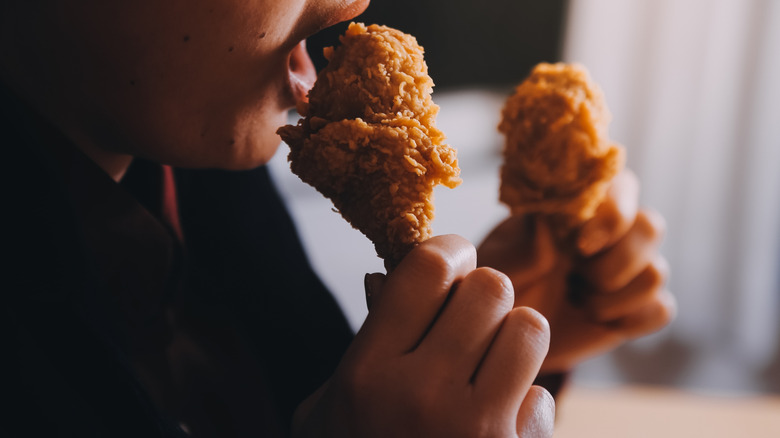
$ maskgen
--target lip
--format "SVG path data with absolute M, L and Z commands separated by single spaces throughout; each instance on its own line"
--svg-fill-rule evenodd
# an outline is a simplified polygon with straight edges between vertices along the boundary
M 322 29 L 329 27 L 333 25 L 353 18 L 362 13 L 370 5 L 370 0 L 348 0 L 348 3 L 343 6 L 338 12 L 327 19 L 318 23 L 312 28 L 303 31 L 303 34 L 299 34 L 298 38 L 304 37 L 293 47 L 288 57 L 288 81 L 290 93 L 296 105 L 299 103 L 308 101 L 308 93 L 311 89 L 316 81 L 317 73 L 313 63 L 306 49 L 306 38 Z
M 315 83 L 317 74 L 315 67 L 306 49 L 306 44 L 305 40 L 301 40 L 292 50 L 288 58 L 288 71 L 289 83 L 292 94 L 296 104 L 308 101 L 308 93 Z

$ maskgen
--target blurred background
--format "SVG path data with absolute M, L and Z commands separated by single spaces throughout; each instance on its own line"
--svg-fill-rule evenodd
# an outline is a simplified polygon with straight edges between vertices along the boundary
M 375 0 L 359 21 L 391 25 L 416 36 L 425 49 L 430 73 L 436 83 L 434 99 L 441 107 L 438 124 L 458 151 L 465 184 L 453 191 L 437 191 L 436 234 L 455 232 L 477 243 L 507 212 L 497 201 L 499 153 L 503 141 L 496 130 L 503 101 L 538 61 L 582 62 L 601 86 L 613 115 L 610 136 L 627 147 L 629 165 L 642 180 L 642 203 L 660 211 L 668 221 L 668 233 L 662 250 L 673 268 L 669 286 L 679 301 L 679 316 L 669 328 L 584 364 L 576 372 L 574 382 L 599 382 L 607 384 L 655 384 L 691 390 L 729 394 L 774 394 L 780 390 L 780 122 L 780 0 Z M 383 270 L 366 238 L 347 227 L 320 196 L 288 174 L 284 146 L 272 166 L 281 188 L 286 193 L 315 266 L 338 296 L 356 328 L 365 316 L 362 287 L 362 273 Z M 319 64 L 322 46 L 335 44 L 344 25 L 311 40 L 308 47 Z

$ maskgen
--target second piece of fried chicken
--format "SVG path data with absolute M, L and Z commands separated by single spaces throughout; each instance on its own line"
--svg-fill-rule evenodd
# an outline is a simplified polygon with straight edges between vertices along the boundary
M 433 216 L 433 187 L 440 184 L 453 188 L 460 183 L 456 151 L 444 142 L 444 134 L 434 126 L 438 107 L 431 100 L 433 82 L 428 74 L 422 49 L 413 37 L 389 27 L 351 23 L 338 48 L 324 49 L 329 65 L 320 72 L 306 104 L 299 106 L 299 112 L 305 117 L 295 126 L 290 125 L 280 128 L 278 133 L 290 147 L 289 159 L 292 171 L 331 200 L 345 219 L 373 242 L 378 255 L 393 265 L 417 244 L 432 236 L 431 223 Z
M 597 207 L 604 197 L 610 180 L 623 168 L 625 154 L 622 147 L 610 141 L 606 132 L 610 117 L 601 91 L 581 65 L 560 63 L 556 64 L 542 63 L 535 67 L 529 77 L 519 85 L 505 104 L 499 130 L 507 136 L 501 178 L 500 199 L 509 206 L 513 214 L 537 213 L 552 216 L 565 232 L 592 217 Z

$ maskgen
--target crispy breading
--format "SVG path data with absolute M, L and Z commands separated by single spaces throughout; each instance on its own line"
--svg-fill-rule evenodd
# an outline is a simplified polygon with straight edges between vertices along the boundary
M 431 237 L 433 213 L 433 187 L 440 184 L 453 188 L 460 183 L 456 151 L 444 142 L 444 134 L 434 126 L 439 107 L 431 100 L 433 82 L 428 74 L 422 49 L 413 37 L 389 27 L 351 23 L 338 48 L 325 48 L 325 55 L 330 64 L 319 73 L 307 103 L 298 106 L 299 111 L 304 117 L 296 126 L 288 125 L 277 131 L 290 148 L 289 159 L 292 171 L 331 200 L 345 219 L 373 242 L 378 255 L 392 264 L 398 261 L 415 245 Z
M 625 156 L 623 148 L 609 140 L 607 131 L 610 115 L 600 89 L 591 79 L 586 69 L 578 64 L 552 64 L 542 63 L 535 67 L 529 77 L 520 84 L 505 104 L 499 130 L 506 135 L 503 166 L 501 172 L 500 200 L 510 207 L 512 214 L 538 213 L 555 217 L 564 228 L 572 228 L 592 217 L 605 195 L 609 182 L 623 167 Z

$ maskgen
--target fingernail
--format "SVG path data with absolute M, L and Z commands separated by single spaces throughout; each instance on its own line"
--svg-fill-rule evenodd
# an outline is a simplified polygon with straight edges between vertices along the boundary
M 380 273 L 367 273 L 364 277 L 364 287 L 366 299 L 367 308 L 370 310 L 372 306 L 374 298 L 381 288 L 384 281 L 385 275 Z

